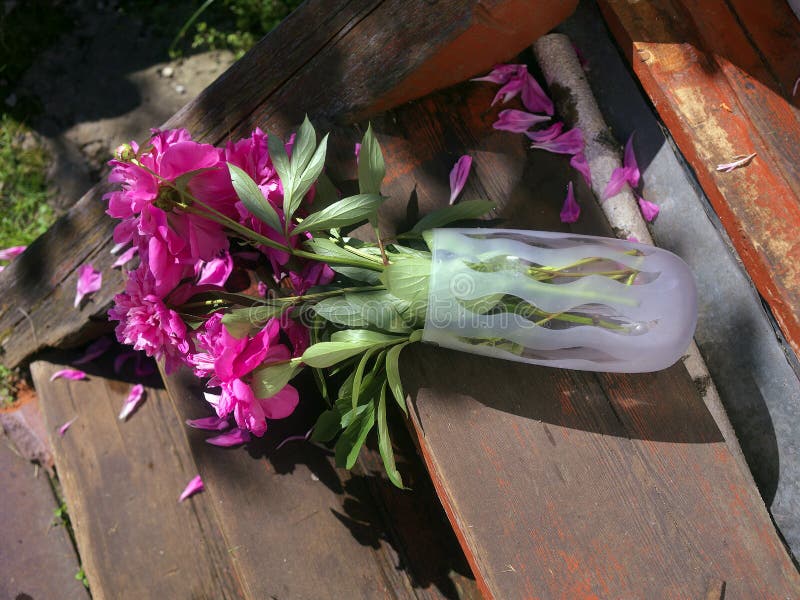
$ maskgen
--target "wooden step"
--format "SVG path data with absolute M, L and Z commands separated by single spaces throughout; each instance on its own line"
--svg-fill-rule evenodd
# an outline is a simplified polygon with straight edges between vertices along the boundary
M 624 0 L 601 0 L 600 5 L 612 31 L 649 97 L 699 180 L 762 297 L 767 301 L 793 351 L 800 354 L 800 284 L 798 231 L 800 226 L 800 97 L 793 89 L 800 72 L 797 61 L 800 52 L 800 23 L 785 0 L 706 0 L 659 0 L 635 3 Z M 752 152 L 757 156 L 748 164 L 729 173 L 718 172 L 715 167 Z
M 333 467 L 331 454 L 308 444 L 289 443 L 278 451 L 275 447 L 289 432 L 306 431 L 314 416 L 303 411 L 274 427 L 270 439 L 244 448 L 222 449 L 203 442 L 211 434 L 187 428 L 184 419 L 209 415 L 208 405 L 197 392 L 198 381 L 188 372 L 170 379 L 170 395 L 155 376 L 146 388 L 146 400 L 125 423 L 116 418 L 132 384 L 110 375 L 110 358 L 91 372 L 87 381 L 50 380 L 50 375 L 68 364 L 64 359 L 36 362 L 31 367 L 49 430 L 78 416 L 64 437 L 51 437 L 57 466 L 93 598 L 320 598 L 333 590 L 347 598 L 478 598 L 469 568 L 430 486 L 422 464 L 417 460 L 414 495 L 389 488 L 362 472 L 351 474 Z M 187 482 L 199 473 L 207 489 L 182 503 L 176 501 Z

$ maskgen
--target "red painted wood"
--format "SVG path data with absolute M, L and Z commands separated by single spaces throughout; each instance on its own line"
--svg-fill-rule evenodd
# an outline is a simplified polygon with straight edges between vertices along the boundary
M 601 7 L 613 33 L 627 55 L 634 70 L 685 157 L 689 161 L 761 295 L 767 300 L 795 354 L 800 350 L 800 195 L 800 111 L 789 102 L 792 61 L 799 76 L 796 59 L 800 35 L 800 24 L 781 0 L 765 0 L 755 3 L 714 0 L 662 0 L 634 3 L 619 0 L 602 0 Z M 754 152 L 758 155 L 749 165 L 729 173 L 716 172 L 717 165 Z

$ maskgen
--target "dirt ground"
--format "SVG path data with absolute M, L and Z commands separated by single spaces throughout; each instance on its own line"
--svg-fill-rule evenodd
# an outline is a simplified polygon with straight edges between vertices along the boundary
M 48 177 L 52 190 L 52 204 L 59 212 L 68 208 L 105 175 L 105 164 L 118 144 L 135 139 L 141 141 L 148 135 L 150 129 L 158 126 L 212 82 L 233 63 L 235 57 L 227 51 L 205 52 L 174 61 L 167 61 L 167 48 L 171 40 L 140 19 L 119 12 L 114 3 L 95 2 L 90 5 L 72 9 L 75 26 L 42 54 L 24 76 L 17 89 L 17 94 L 36 96 L 44 109 L 30 124 L 35 130 L 37 140 L 46 146 L 53 161 Z

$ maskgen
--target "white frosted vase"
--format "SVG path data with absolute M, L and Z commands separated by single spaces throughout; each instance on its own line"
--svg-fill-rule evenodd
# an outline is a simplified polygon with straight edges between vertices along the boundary
M 438 229 L 432 234 L 432 264 L 423 341 L 458 350 L 511 360 L 570 369 L 613 372 L 648 372 L 667 368 L 681 357 L 691 342 L 697 318 L 696 284 L 687 265 L 674 254 L 659 248 L 622 240 L 573 234 L 499 229 Z

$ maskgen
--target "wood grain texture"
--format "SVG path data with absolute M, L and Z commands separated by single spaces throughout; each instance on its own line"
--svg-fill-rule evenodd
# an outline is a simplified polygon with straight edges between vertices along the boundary
M 800 171 L 796 168 L 800 157 L 800 112 L 791 93 L 797 74 L 796 58 L 800 52 L 800 24 L 784 1 L 744 2 L 669 0 L 643 3 L 603 0 L 600 4 L 608 23 L 650 98 L 694 171 L 762 296 L 767 300 L 795 354 L 800 352 L 800 246 L 796 232 L 800 226 Z M 758 155 L 749 165 L 729 173 L 716 172 L 717 165 L 754 152 Z
M 162 128 L 186 127 L 198 140 L 215 144 L 248 134 L 257 125 L 285 136 L 307 114 L 324 129 L 372 114 L 489 69 L 495 63 L 509 59 L 568 15 L 577 1 L 559 2 L 552 0 L 442 0 L 434 4 L 421 0 L 309 0 L 201 94 L 165 123 Z M 45 346 L 77 346 L 106 326 L 104 314 L 114 294 L 122 290 L 121 273 L 110 270 L 113 221 L 106 216 L 101 198 L 106 188 L 102 184 L 90 191 L 42 237 L 0 274 L 0 287 L 4 292 L 0 307 L 0 358 L 7 367 L 14 367 Z M 104 287 L 77 313 L 72 309 L 78 267 L 89 260 L 104 273 Z
M 757 490 L 742 473 L 682 364 L 658 373 L 638 375 L 599 375 L 509 363 L 421 346 L 410 347 L 402 363 L 411 402 L 414 431 L 436 487 L 486 598 L 700 597 L 724 584 L 727 598 L 796 597 L 800 592 L 800 579 L 776 533 Z M 475 159 L 463 198 L 488 197 L 500 203 L 495 217 L 506 218 L 505 226 L 609 235 L 609 228 L 581 177 L 568 167 L 568 158 L 526 149 L 522 136 L 491 130 L 498 109 L 487 109 L 494 89 L 466 83 L 392 112 L 376 126 L 387 157 L 388 182 L 384 188 L 394 199 L 383 206 L 387 226 L 407 219 L 408 207 L 395 199 L 413 196 L 421 214 L 448 202 L 447 173 L 460 154 L 468 153 Z M 558 218 L 567 180 L 573 180 L 583 212 L 578 224 L 566 227 Z
M 67 600 L 86 600 L 90 597 L 83 585 L 74 578 L 80 566 L 65 526 L 54 524 L 54 512 L 58 507 L 47 476 L 43 471 L 36 474 L 33 464 L 12 451 L 10 442 L 0 430 L 0 529 L 0 597 L 11 599 L 31 598 L 35 599 L 60 598 Z
M 422 599 L 477 598 L 466 565 L 457 567 L 458 549 L 450 556 L 435 553 L 446 545 L 446 532 L 428 548 L 401 545 L 409 539 L 421 540 L 418 533 L 407 527 L 415 517 L 406 513 L 411 505 L 421 515 L 433 516 L 432 521 L 415 525 L 428 528 L 431 533 L 444 531 L 430 497 L 394 490 L 394 502 L 382 509 L 369 488 L 380 484 L 357 468 L 351 473 L 334 467 L 332 453 L 306 443 L 291 443 L 277 449 L 282 438 L 313 425 L 316 407 L 310 387 L 304 391 L 304 404 L 288 419 L 271 423 L 266 436 L 242 448 L 220 449 L 204 442 L 210 433 L 191 430 L 187 433 L 192 454 L 206 485 L 206 495 L 215 509 L 241 576 L 245 598 L 417 598 Z M 189 419 L 208 415 L 210 411 L 202 396 L 202 383 L 187 370 L 166 377 L 167 388 L 178 413 Z M 393 535 L 384 520 L 389 509 L 393 527 L 403 528 L 406 537 Z M 447 562 L 462 572 L 443 573 L 440 567 Z M 373 455 L 366 465 L 372 470 L 380 459 Z M 429 561 L 427 565 L 420 564 L 420 557 Z
M 124 423 L 116 418 L 132 384 L 103 377 L 102 370 L 88 370 L 91 376 L 84 381 L 48 380 L 64 363 L 37 361 L 31 365 L 33 379 L 40 397 L 64 494 L 93 598 L 244 598 L 235 557 L 219 526 L 209 498 L 202 493 L 179 504 L 177 500 L 183 488 L 198 473 L 181 423 L 164 389 L 147 385 L 145 403 Z M 57 427 L 74 417 L 78 417 L 63 438 L 56 433 Z

